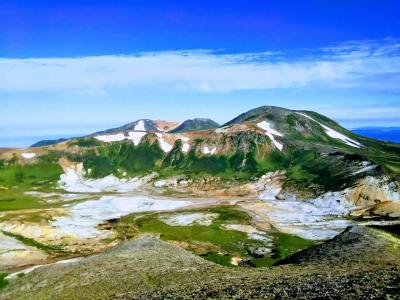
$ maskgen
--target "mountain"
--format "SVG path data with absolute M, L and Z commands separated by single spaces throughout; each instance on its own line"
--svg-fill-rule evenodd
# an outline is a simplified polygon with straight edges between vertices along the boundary
M 177 122 L 172 122 L 157 120 L 141 119 L 136 121 L 126 124 L 122 126 L 97 132 L 90 135 L 91 136 L 102 135 L 106 135 L 118 133 L 126 133 L 130 131 L 135 131 L 158 132 L 162 132 L 168 130 L 173 127 L 177 125 Z
M 86 136 L 87 137 L 99 136 L 104 135 L 121 134 L 125 134 L 130 131 L 151 132 L 162 132 L 170 130 L 176 127 L 180 123 L 176 122 L 172 122 L 161 120 L 140 119 L 136 121 L 126 124 L 122 126 L 97 132 L 91 134 Z M 59 138 L 61 139 L 47 140 L 42 140 L 30 146 L 31 147 L 41 147 L 53 145 L 61 143 L 75 138 L 65 139 L 67 138 Z
M 380 140 L 385 141 L 400 143 L 400 127 L 362 127 L 364 128 L 359 128 L 351 130 L 355 133 L 363 136 Z
M 31 147 L 41 147 L 53 145 L 64 142 L 68 140 L 67 138 L 59 138 L 61 139 L 49 140 L 42 140 L 38 142 L 37 142 L 30 146 Z
M 339 192 L 359 186 L 358 190 L 351 196 L 354 202 L 360 201 L 370 205 L 390 199 L 393 190 L 396 195 L 400 173 L 400 145 L 376 140 L 358 135 L 342 127 L 336 122 L 316 112 L 300 110 L 292 110 L 271 106 L 263 106 L 242 114 L 218 128 L 204 129 L 204 126 L 217 125 L 209 120 L 195 119 L 179 124 L 165 121 L 141 120 L 120 127 L 99 132 L 85 137 L 72 139 L 66 142 L 46 148 L 37 148 L 37 157 L 30 160 L 58 164 L 60 160 L 64 161 L 63 168 L 67 165 L 81 165 L 82 172 L 87 178 L 100 179 L 112 175 L 120 178 L 125 177 L 146 176 L 152 172 L 159 177 L 168 179 L 167 187 L 195 194 L 223 194 L 232 196 L 253 193 L 252 186 L 258 180 L 264 181 L 263 176 L 272 172 L 277 176 L 281 192 L 279 198 L 286 193 L 293 194 L 300 198 L 317 197 L 329 192 Z M 17 158 L 25 163 L 25 159 L 19 151 L 1 154 L 0 159 Z M 378 186 L 387 186 L 386 192 L 376 192 Z M 178 178 L 183 178 L 186 185 L 180 188 Z M 372 176 L 374 188 L 368 189 L 371 181 L 368 176 Z M 251 185 L 242 186 L 246 182 Z M 376 209 L 368 212 L 375 213 Z
M 203 130 L 207 129 L 211 129 L 219 127 L 220 125 L 214 121 L 210 119 L 198 118 L 194 118 L 196 119 L 190 119 L 183 122 L 175 128 L 169 131 L 171 133 L 175 133 L 191 131 Z

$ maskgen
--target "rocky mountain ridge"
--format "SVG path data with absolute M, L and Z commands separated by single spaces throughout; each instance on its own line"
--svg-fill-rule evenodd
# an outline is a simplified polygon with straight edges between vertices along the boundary
M 370 207 L 369 213 L 380 211 L 372 208 L 383 202 L 396 201 L 395 207 L 390 210 L 397 210 L 397 196 L 399 192 L 398 177 L 400 173 L 400 144 L 383 142 L 359 136 L 345 129 L 333 120 L 314 112 L 292 110 L 270 106 L 264 106 L 249 111 L 235 118 L 221 127 L 198 130 L 181 131 L 176 123 L 140 120 L 121 127 L 96 133 L 86 137 L 73 139 L 56 145 L 31 149 L 20 149 L 3 152 L 0 157 L 6 165 L 12 162 L 25 164 L 46 163 L 59 164 L 60 159 L 67 160 L 70 164 L 81 163 L 84 176 L 90 179 L 100 179 L 111 175 L 120 179 L 146 176 L 151 173 L 159 174 L 154 180 L 165 180 L 178 183 L 169 186 L 168 190 L 179 190 L 194 194 L 243 195 L 247 194 L 241 186 L 257 181 L 265 174 L 271 172 L 284 172 L 285 176 L 281 183 L 282 190 L 299 198 L 319 197 L 325 193 L 355 189 L 350 202 L 357 203 L 362 202 L 364 207 Z M 379 213 L 379 215 L 395 216 L 397 212 Z M 389 193 L 387 188 L 381 189 L 381 185 L 390 186 L 393 191 Z M 185 182 L 186 186 L 182 189 L 178 182 Z M 171 126 L 175 128 L 179 132 L 172 132 Z

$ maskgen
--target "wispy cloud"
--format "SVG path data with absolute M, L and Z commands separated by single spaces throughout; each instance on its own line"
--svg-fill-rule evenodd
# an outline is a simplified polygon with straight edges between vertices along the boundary
M 0 59 L 0 91 L 17 92 L 65 90 L 92 95 L 101 95 L 108 89 L 119 88 L 161 88 L 183 90 L 228 92 L 241 90 L 285 88 L 325 85 L 339 88 L 360 87 L 371 89 L 398 89 L 400 81 L 400 41 L 387 39 L 378 41 L 357 41 L 311 51 L 300 51 L 294 54 L 275 52 L 231 54 L 209 51 L 183 51 L 142 53 L 137 55 L 82 57 L 74 58 Z

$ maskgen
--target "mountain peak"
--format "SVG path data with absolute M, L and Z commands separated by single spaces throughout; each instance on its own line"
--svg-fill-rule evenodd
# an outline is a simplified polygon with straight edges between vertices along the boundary
M 172 133 L 176 133 L 189 131 L 193 131 L 211 129 L 218 128 L 220 125 L 214 121 L 210 119 L 204 118 L 193 118 L 195 119 L 190 119 L 186 120 L 180 124 L 180 125 L 173 129 L 168 132 Z
M 223 125 L 224 126 L 228 126 L 234 124 L 236 124 L 247 121 L 263 119 L 269 119 L 270 117 L 274 115 L 278 115 L 287 114 L 293 112 L 293 111 L 285 108 L 274 106 L 262 106 L 250 110 L 246 112 L 241 114 L 235 118 L 228 122 Z

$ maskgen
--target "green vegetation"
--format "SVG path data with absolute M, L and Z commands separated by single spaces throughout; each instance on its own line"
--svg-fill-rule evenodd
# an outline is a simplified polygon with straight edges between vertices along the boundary
M 201 147 L 201 140 L 196 140 L 193 145 L 191 150 L 188 154 L 184 154 L 181 150 L 182 141 L 178 140 L 171 151 L 166 155 L 162 150 L 157 140 L 155 140 L 149 137 L 137 146 L 129 141 L 125 141 L 112 143 L 104 143 L 100 146 L 86 150 L 74 156 L 69 155 L 68 159 L 83 163 L 89 177 L 96 178 L 100 178 L 112 174 L 116 176 L 122 176 L 123 173 L 129 176 L 135 176 L 142 175 L 156 170 L 163 177 L 174 175 L 185 174 L 185 176 L 196 177 L 207 175 L 218 176 L 222 178 L 248 178 L 255 177 L 258 172 L 257 167 L 257 163 L 253 153 L 248 153 L 236 152 L 230 155 L 214 155 L 210 156 L 198 155 L 198 148 Z
M 71 154 L 67 153 L 69 152 L 53 150 L 48 150 L 47 153 L 38 157 L 38 161 L 42 164 L 57 164 L 60 158 L 64 157 L 69 158 L 71 157 Z
M 351 176 L 354 163 L 366 159 L 361 156 L 355 156 L 348 159 L 343 159 L 343 155 L 321 155 L 317 149 L 297 149 L 289 146 L 286 152 L 277 151 L 267 152 L 263 151 L 263 145 L 251 142 L 247 151 L 238 150 L 230 153 L 215 155 L 199 155 L 204 140 L 198 139 L 194 141 L 188 154 L 181 151 L 182 145 L 180 140 L 176 141 L 172 150 L 166 155 L 162 150 L 157 139 L 150 134 L 143 142 L 136 146 L 129 141 L 110 143 L 100 143 L 93 139 L 78 139 L 73 141 L 88 148 L 76 154 L 66 154 L 62 152 L 52 151 L 39 159 L 43 162 L 39 167 L 52 166 L 60 157 L 64 156 L 73 161 L 82 162 L 89 177 L 94 178 L 101 178 L 111 174 L 119 177 L 124 176 L 141 176 L 156 170 L 162 177 L 178 175 L 183 175 L 187 177 L 193 177 L 216 176 L 223 180 L 252 180 L 266 172 L 286 169 L 288 178 L 288 185 L 300 190 L 311 190 L 317 194 L 330 190 L 338 190 L 350 185 L 355 177 Z M 20 183 L 27 180 L 26 174 L 17 171 L 19 165 L 15 165 L 14 181 Z M 241 137 L 237 137 L 236 143 L 248 143 Z
M 351 157 L 345 157 L 349 155 L 341 154 L 322 155 L 314 149 L 304 150 L 289 149 L 287 153 L 276 151 L 267 154 L 260 162 L 259 168 L 265 172 L 279 170 L 286 170 L 287 180 L 285 184 L 299 190 L 308 190 L 312 191 L 316 194 L 320 194 L 327 191 L 333 191 L 342 189 L 352 184 L 358 178 L 352 175 L 354 171 L 354 165 L 363 160 L 361 157 L 354 155 Z
M 0 185 L 7 187 L 32 188 L 32 187 L 43 188 L 51 188 L 55 182 L 59 179 L 59 177 L 63 172 L 61 167 L 57 164 L 46 164 L 42 163 L 40 164 L 16 165 L 8 165 L 0 169 Z
M 0 211 L 18 210 L 22 209 L 35 208 L 40 208 L 44 207 L 44 204 L 40 202 L 40 199 L 36 197 L 24 194 L 25 190 L 21 189 L 9 189 L 0 191 Z
M 68 143 L 69 146 L 77 146 L 85 148 L 86 147 L 91 147 L 100 146 L 102 143 L 96 139 L 94 138 L 88 137 L 90 138 L 77 138 L 70 141 Z
M 0 272 L 0 290 L 4 288 L 8 285 L 8 281 L 5 278 L 7 277 L 8 273 Z
M 54 188 L 56 183 L 63 171 L 60 165 L 52 163 L 39 163 L 27 165 L 8 164 L 0 169 L 0 185 L 2 188 L 0 194 L 0 211 L 24 209 L 27 208 L 42 208 L 45 204 L 41 203 L 38 198 L 30 195 L 26 195 L 25 192 L 34 189 L 44 191 L 50 190 Z
M 250 216 L 245 212 L 229 207 L 217 207 L 199 211 L 189 211 L 218 214 L 209 226 L 194 224 L 190 226 L 174 226 L 166 224 L 162 221 L 162 217 L 172 215 L 168 213 L 160 214 L 151 214 L 139 215 L 135 214 L 123 217 L 112 224 L 118 235 L 118 238 L 123 240 L 134 238 L 142 234 L 153 234 L 159 236 L 161 240 L 182 242 L 190 250 L 204 258 L 223 265 L 227 265 L 231 266 L 231 257 L 238 256 L 244 258 L 252 265 L 257 266 L 268 266 L 285 257 L 299 250 L 309 247 L 315 243 L 292 235 L 274 232 L 269 233 L 274 242 L 274 249 L 271 255 L 259 258 L 253 256 L 252 251 L 256 248 L 265 246 L 263 241 L 250 239 L 246 233 L 234 230 L 227 230 L 221 225 L 228 224 L 250 224 Z

